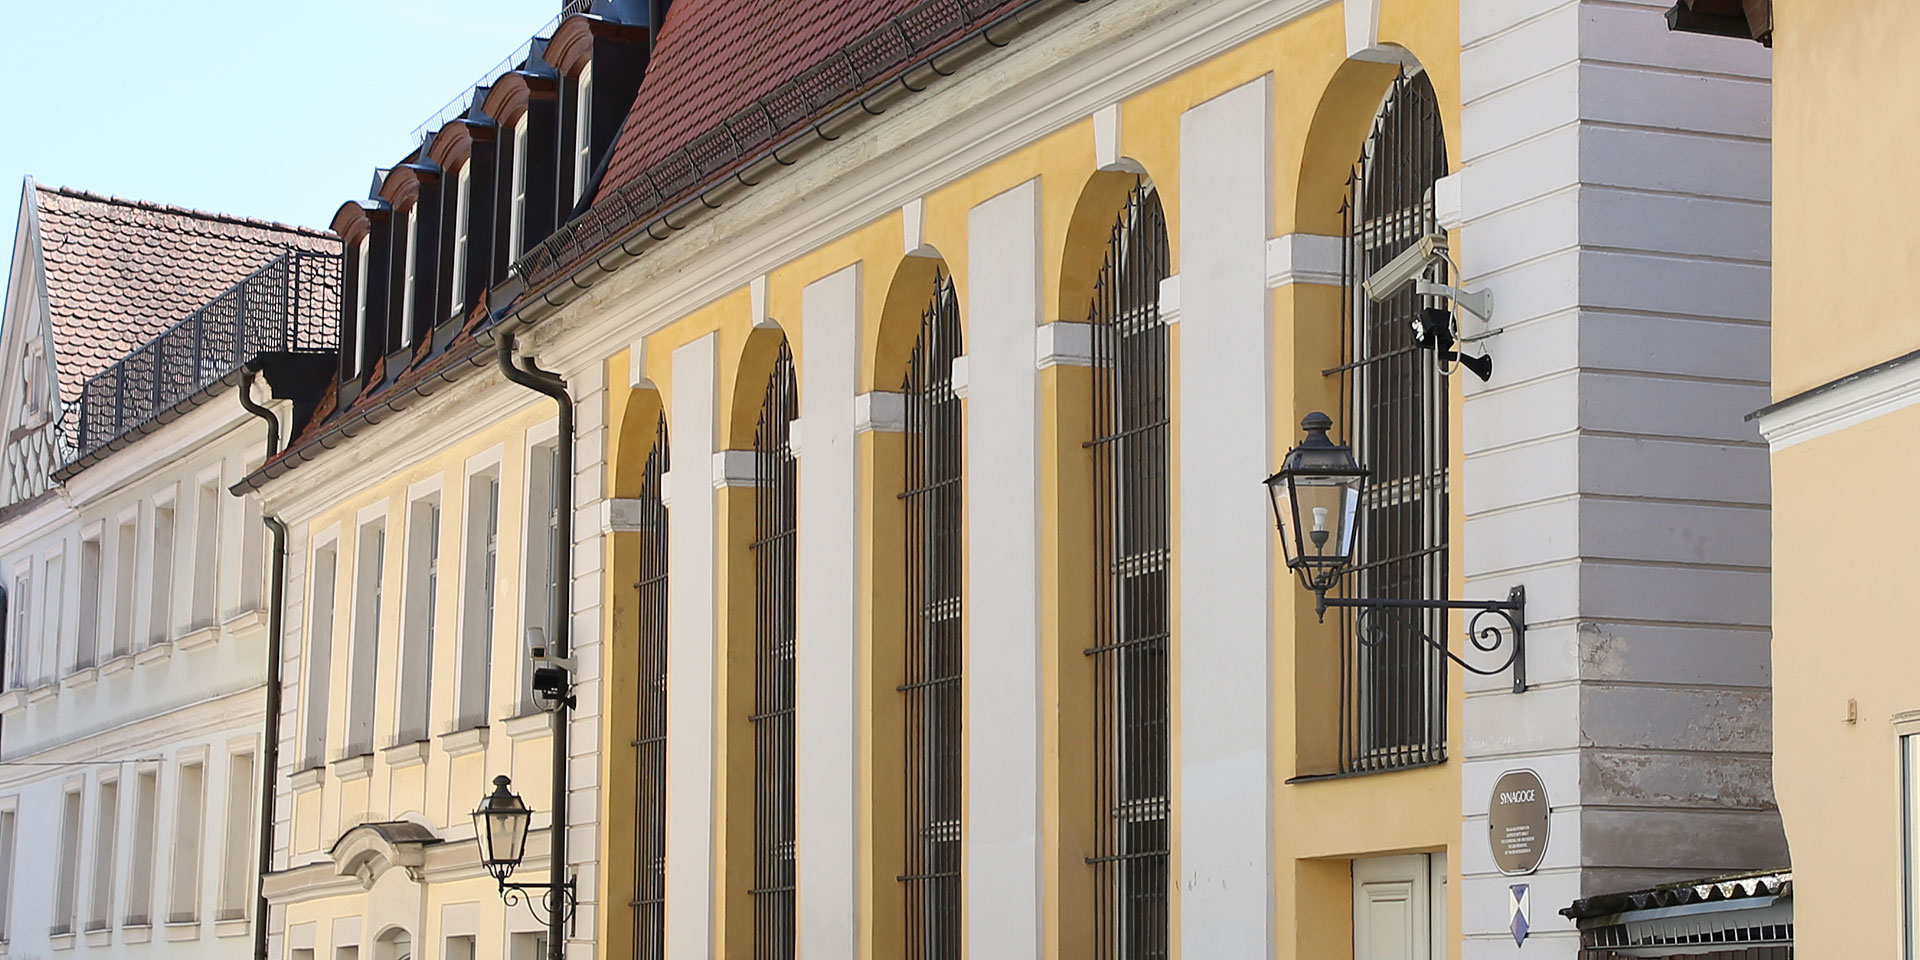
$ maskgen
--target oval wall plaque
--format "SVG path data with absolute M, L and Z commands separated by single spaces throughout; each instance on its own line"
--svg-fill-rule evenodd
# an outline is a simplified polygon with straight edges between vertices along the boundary
M 1532 874 L 1541 863 L 1547 846 L 1550 806 L 1545 788 L 1537 773 L 1525 769 L 1506 772 L 1496 781 L 1489 804 L 1489 840 L 1495 865 L 1506 875 Z

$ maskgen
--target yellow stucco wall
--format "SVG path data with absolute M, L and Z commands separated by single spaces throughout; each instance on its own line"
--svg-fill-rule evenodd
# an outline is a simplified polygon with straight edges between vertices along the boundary
M 1338 632 L 1314 621 L 1309 598 L 1286 576 L 1276 575 L 1275 596 L 1292 601 L 1291 615 L 1276 618 L 1274 792 L 1276 905 L 1282 957 L 1324 957 L 1352 951 L 1350 858 L 1417 851 L 1448 852 L 1452 891 L 1459 890 L 1460 783 L 1458 762 L 1391 774 L 1287 785 L 1290 776 L 1325 772 L 1325 751 L 1295 747 L 1327 739 L 1333 702 L 1297 700 L 1296 648 L 1310 661 L 1333 649 Z M 1341 10 L 1335 5 L 1260 37 L 1122 103 L 1122 152 L 1148 171 L 1167 214 L 1178 272 L 1179 126 L 1181 112 L 1270 72 L 1274 80 L 1272 233 L 1337 233 L 1346 180 L 1395 67 L 1347 61 Z M 1072 633 L 1085 532 L 1068 487 L 1084 474 L 1073 463 L 1086 420 L 1084 372 L 1057 366 L 1041 373 L 1042 407 L 1042 552 L 1043 688 L 1050 708 L 1043 726 L 1046 956 L 1078 958 L 1087 946 L 1073 922 L 1085 890 L 1076 757 L 1062 746 L 1088 697 L 1068 674 L 1083 645 Z M 1096 189 L 1093 123 L 1078 122 L 925 195 L 923 238 L 957 282 L 964 325 L 968 316 L 967 214 L 977 204 L 1031 179 L 1038 183 L 1043 317 L 1048 320 L 1084 320 L 1087 276 L 1099 263 L 1116 207 Z M 719 334 L 720 447 L 746 447 L 766 372 L 764 346 L 753 348 L 747 289 L 742 288 L 647 337 L 645 371 L 653 390 L 627 391 L 628 354 L 609 358 L 612 476 L 636 476 L 652 441 L 651 430 L 620 427 L 623 417 L 650 417 L 671 394 L 670 355 L 675 348 L 712 331 Z M 798 295 L 805 286 L 856 261 L 862 264 L 859 389 L 895 389 L 903 328 L 908 346 L 924 300 L 903 271 L 901 220 L 896 212 L 770 272 L 766 305 L 800 354 Z M 1296 443 L 1300 415 L 1338 404 L 1331 382 L 1320 374 L 1340 348 L 1337 291 L 1298 285 L 1274 292 L 1276 449 Z M 1457 17 L 1452 4 L 1389 0 L 1382 14 L 1381 37 L 1412 49 L 1428 72 L 1442 104 L 1451 155 L 1458 157 Z M 728 525 L 750 493 L 721 492 L 720 644 L 751 643 L 751 625 L 731 622 L 751 582 L 725 552 L 744 539 Z M 739 913 L 745 906 L 727 851 L 750 838 L 751 820 L 724 829 L 715 854 L 718 956 L 741 956 Z M 873 659 L 874 642 L 896 630 L 883 608 L 889 598 L 869 548 L 862 576 L 863 687 L 885 687 Z M 862 468 L 868 490 L 893 490 L 898 481 L 883 469 L 899 455 L 870 434 L 863 439 Z M 894 866 L 869 860 L 863 866 L 864 917 L 886 910 Z M 634 788 L 630 751 L 603 757 L 608 810 L 629 809 L 620 792 Z M 872 843 L 888 835 L 875 813 L 890 784 L 864 769 L 862 834 Z M 869 922 L 860 939 L 864 956 L 891 956 L 889 925 Z M 887 526 L 883 504 L 863 508 L 862 542 L 878 548 Z M 746 748 L 723 732 L 719 746 L 720 815 L 728 810 L 729 750 Z M 604 911 L 601 937 L 609 949 L 625 944 L 624 911 Z M 610 585 L 630 582 L 620 536 L 609 542 Z M 862 756 L 872 760 L 878 733 L 870 715 L 862 730 Z M 1457 685 L 1448 707 L 1449 729 L 1461 726 Z M 626 592 L 610 597 L 608 627 L 617 623 Z M 621 840 L 604 830 L 603 854 L 616 857 Z M 986 689 L 970 681 L 967 694 L 973 710 Z M 1449 929 L 1458 930 L 1457 893 L 1448 907 Z M 625 869 L 610 865 L 602 875 L 624 884 Z M 609 888 L 603 900 L 618 903 L 625 891 Z M 719 709 L 729 711 L 723 675 Z
M 1905 120 L 1920 108 L 1920 59 L 1913 55 L 1912 37 L 1920 36 L 1920 5 L 1896 0 L 1862 0 L 1837 6 L 1822 0 L 1775 0 L 1773 158 L 1774 396 L 1781 399 L 1920 347 L 1907 285 L 1920 271 L 1920 233 L 1905 227 L 1920 210 L 1920 179 L 1913 176 L 1913 158 L 1920 147 L 1920 132 Z
M 1910 532 L 1920 528 L 1920 509 L 1911 494 L 1911 451 L 1920 448 L 1920 408 L 1906 407 L 1773 453 L 1773 641 L 1775 785 L 1795 871 L 1795 938 L 1807 956 L 1894 957 L 1902 949 L 1900 764 L 1894 714 L 1920 709 L 1920 668 L 1909 615 L 1900 603 L 1920 575 Z M 1907 226 L 1920 212 L 1920 182 L 1911 173 L 1920 135 L 1907 120 L 1920 105 L 1920 60 L 1913 57 L 1912 38 L 1920 35 L 1920 6 L 1899 0 L 1871 0 L 1839 5 L 1812 0 L 1774 0 L 1773 394 L 1777 401 L 1920 348 L 1920 332 L 1906 284 L 1920 272 L 1920 236 Z

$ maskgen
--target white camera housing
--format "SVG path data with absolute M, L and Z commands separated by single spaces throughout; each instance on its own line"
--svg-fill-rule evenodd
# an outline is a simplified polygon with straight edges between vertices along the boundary
M 1446 250 L 1446 237 L 1440 234 L 1429 234 L 1424 236 L 1366 279 L 1362 286 L 1368 297 L 1376 302 L 1384 301 L 1391 296 L 1403 285 L 1421 275 L 1435 260 L 1443 257 Z
M 577 662 L 574 658 L 552 656 L 542 628 L 535 626 L 531 626 L 526 629 L 526 637 L 530 658 L 534 663 L 556 667 L 571 673 L 577 671 Z

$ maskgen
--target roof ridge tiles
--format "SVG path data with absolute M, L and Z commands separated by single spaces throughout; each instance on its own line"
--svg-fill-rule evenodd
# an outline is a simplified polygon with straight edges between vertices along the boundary
M 72 187 L 47 185 L 35 182 L 34 186 L 39 192 L 95 203 L 192 218 L 202 220 L 301 235 L 317 239 L 338 239 L 331 230 L 237 215 L 100 193 Z

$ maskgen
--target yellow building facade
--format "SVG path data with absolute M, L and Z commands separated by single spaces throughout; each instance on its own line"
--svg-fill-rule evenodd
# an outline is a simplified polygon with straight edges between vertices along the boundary
M 1811 955 L 1912 956 L 1920 945 L 1915 909 L 1916 789 L 1915 664 L 1896 613 L 1871 599 L 1898 595 L 1913 564 L 1902 535 L 1913 519 L 1900 494 L 1900 460 L 1920 424 L 1908 398 L 1919 339 L 1903 317 L 1896 281 L 1914 260 L 1915 244 L 1894 225 L 1920 198 L 1898 173 L 1900 147 L 1884 146 L 1877 117 L 1911 99 L 1911 65 L 1896 39 L 1920 27 L 1915 12 L 1899 4 L 1866 4 L 1843 13 L 1796 0 L 1774 3 L 1776 79 L 1774 400 L 1757 418 L 1772 447 L 1776 579 L 1776 779 L 1795 871 L 1797 937 Z M 1872 196 L 1842 186 L 1835 169 L 1848 169 L 1847 182 L 1886 185 Z M 1873 106 L 1849 106 L 1846 91 L 1876 90 Z
M 1579 934 L 1556 907 L 1601 890 L 1780 862 L 1767 761 L 1764 458 L 1739 417 L 1766 389 L 1750 353 L 1766 308 L 1698 296 L 1695 269 L 1765 277 L 1765 252 L 1709 250 L 1676 226 L 1766 209 L 1661 161 L 1704 140 L 1745 162 L 1765 136 L 1650 111 L 1673 86 L 1765 93 L 1765 62 L 1738 54 L 1694 68 L 1691 47 L 1617 5 L 1376 0 L 935 3 L 853 14 L 784 80 L 750 63 L 777 10 L 682 0 L 665 21 L 619 140 L 543 198 L 515 175 L 552 118 L 593 112 L 568 52 L 599 28 L 570 13 L 545 51 L 482 94 L 461 135 L 442 133 L 335 222 L 349 249 L 336 407 L 250 481 L 292 532 L 289 680 L 280 865 L 266 883 L 289 960 L 441 956 L 818 958 L 1461 957 L 1579 953 Z M 1354 573 L 1335 593 L 1410 605 L 1322 612 L 1286 565 L 1264 484 L 1317 411 L 1371 472 Z M 499 774 L 537 811 L 521 882 L 564 868 L 579 902 L 557 943 L 483 871 L 468 813 Z M 1488 841 L 1495 781 L 1532 772 L 1548 795 L 1537 858 L 1504 874 Z M 472 251 L 468 214 L 498 234 L 464 299 L 414 285 L 416 252 Z M 527 700 L 529 627 L 566 638 L 573 707 L 549 713 Z M 768 89 L 703 135 L 681 104 L 725 62 Z M 755 141 L 749 121 L 845 61 L 853 73 L 781 134 Z M 553 425 L 554 403 L 504 379 L 508 358 L 553 372 L 575 414 L 571 439 Z M 1412 604 L 1525 596 L 1518 630 Z M 1362 286 L 1413 248 L 1428 252 L 1374 298 Z M 559 206 L 570 185 L 582 203 L 536 230 L 530 208 Z M 566 798 L 566 857 L 553 858 L 553 797 Z M 1687 501 L 1722 507 L 1705 526 L 1672 519 Z M 909 52 L 869 63 L 897 27 Z M 416 246 L 423 221 L 459 241 Z M 572 475 L 543 471 L 570 441 Z M 1664 403 L 1704 414 L 1661 421 Z

